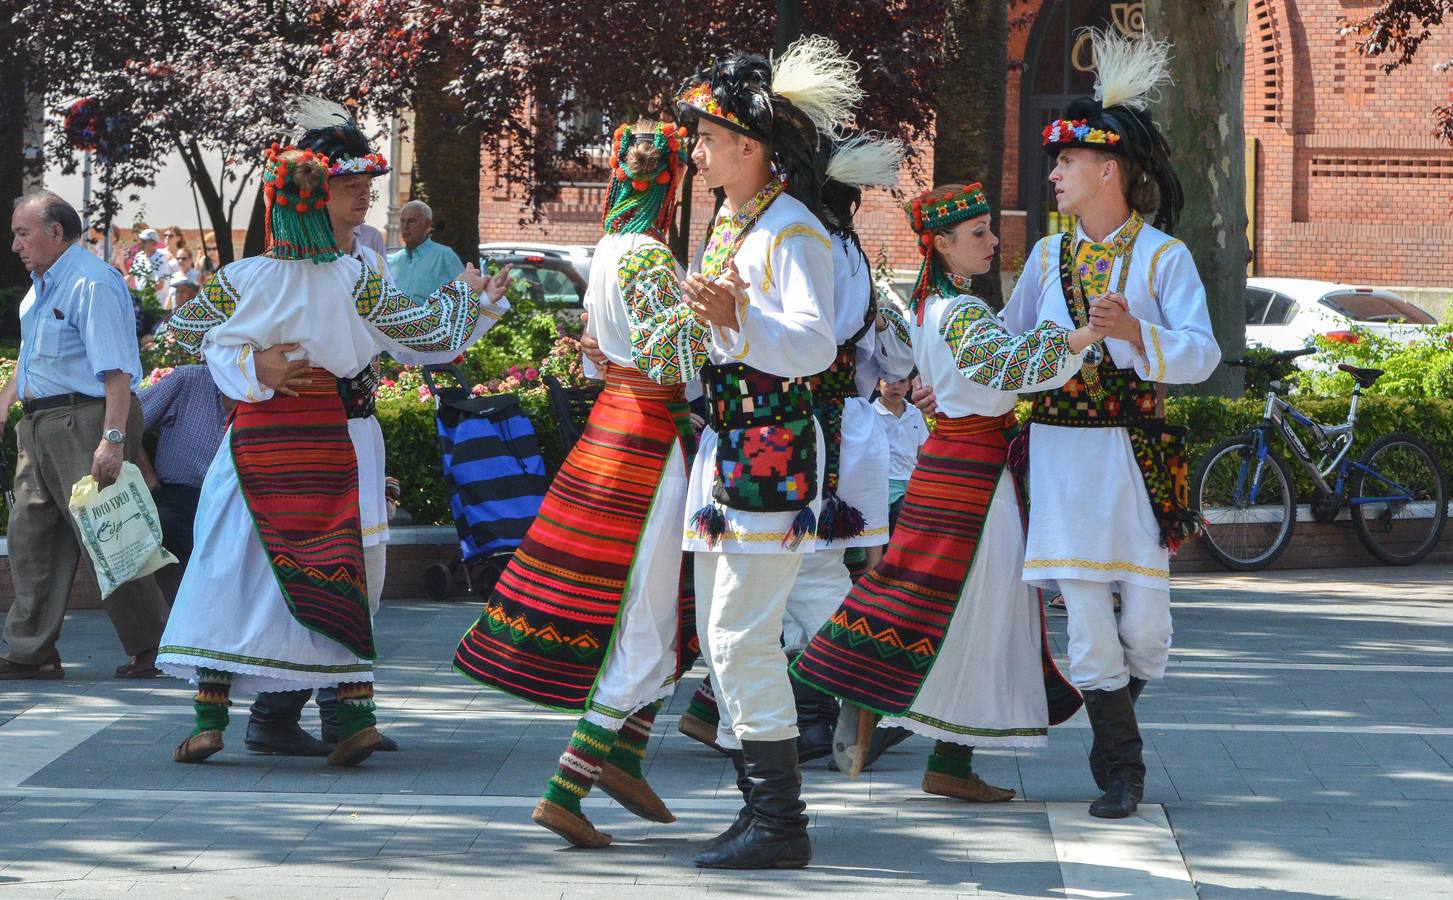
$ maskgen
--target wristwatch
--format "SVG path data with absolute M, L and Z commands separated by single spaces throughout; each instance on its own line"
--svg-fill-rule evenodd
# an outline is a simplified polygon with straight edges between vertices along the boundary
M 125 436 L 122 430 L 115 428 L 104 430 L 103 435 L 104 440 L 112 444 L 124 444 Z

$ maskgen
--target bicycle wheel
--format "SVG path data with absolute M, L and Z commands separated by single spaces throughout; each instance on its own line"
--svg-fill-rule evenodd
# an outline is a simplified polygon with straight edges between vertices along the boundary
M 1434 452 L 1424 441 L 1405 433 L 1394 433 L 1377 440 L 1361 458 L 1349 487 L 1349 499 L 1354 527 L 1359 540 L 1372 555 L 1389 565 L 1408 565 L 1424 559 L 1436 546 L 1446 523 L 1448 499 L 1447 480 Z
M 1222 565 L 1235 570 L 1248 571 L 1265 568 L 1280 556 L 1290 543 L 1296 516 L 1295 487 L 1284 463 L 1271 453 L 1259 465 L 1253 439 L 1244 435 L 1226 439 L 1213 447 L 1201 459 L 1191 485 L 1191 503 L 1205 523 L 1202 539 L 1209 554 Z

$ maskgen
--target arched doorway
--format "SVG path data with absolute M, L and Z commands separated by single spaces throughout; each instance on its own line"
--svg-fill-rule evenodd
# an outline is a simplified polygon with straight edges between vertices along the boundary
M 1061 116 L 1074 98 L 1092 93 L 1094 85 L 1094 59 L 1085 29 L 1112 27 L 1126 35 L 1138 35 L 1144 32 L 1143 2 L 1111 2 L 1107 0 L 1045 0 L 1038 14 L 1027 45 L 1021 94 L 1019 179 L 1029 246 L 1046 234 L 1065 229 L 1067 222 L 1061 220 L 1046 185 L 1051 163 L 1042 148 L 1041 134 L 1045 126 Z

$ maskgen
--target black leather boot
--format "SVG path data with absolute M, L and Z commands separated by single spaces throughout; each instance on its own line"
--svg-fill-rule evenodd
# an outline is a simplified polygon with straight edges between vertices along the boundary
M 746 828 L 734 837 L 704 850 L 695 857 L 695 865 L 705 868 L 750 869 L 801 868 L 811 861 L 811 843 L 807 828 L 808 821 L 801 795 L 801 778 L 794 738 L 780 741 L 743 741 L 746 781 L 750 783 L 750 818 Z
M 832 752 L 833 731 L 838 719 L 839 709 L 835 698 L 789 676 L 796 706 L 799 735 L 797 739 L 798 762 L 802 763 L 829 756 Z M 795 653 L 788 656 L 795 658 Z
M 1124 818 L 1134 814 L 1143 795 L 1146 768 L 1143 761 L 1143 742 L 1139 731 L 1129 687 L 1111 691 L 1084 691 L 1085 705 L 1104 759 L 1106 784 L 1101 795 L 1090 807 L 1090 815 L 1101 818 Z
M 322 740 L 330 744 L 336 744 L 338 740 L 337 699 L 336 688 L 320 688 L 317 693 L 317 704 L 321 726 L 320 731 Z M 372 749 L 376 752 L 396 752 L 399 748 L 395 740 L 379 731 L 380 743 Z
M 285 692 L 263 692 L 258 694 L 252 706 L 245 738 L 245 746 L 250 751 L 263 754 L 313 757 L 327 756 L 333 748 L 303 730 L 300 725 L 301 712 L 312 693 L 308 690 Z
M 1107 770 L 1107 764 L 1100 736 L 1097 732 L 1090 752 L 1089 761 L 1092 774 L 1097 787 L 1103 792 L 1108 787 Z M 1136 704 L 1147 684 L 1147 680 L 1131 676 L 1127 685 L 1132 705 Z
M 709 841 L 704 848 L 709 850 L 735 838 L 746 829 L 751 820 L 750 798 L 752 785 L 747 776 L 743 752 L 742 750 L 726 750 L 725 752 L 733 763 L 737 776 L 736 784 L 743 797 L 743 805 L 739 811 L 733 824 L 726 830 Z

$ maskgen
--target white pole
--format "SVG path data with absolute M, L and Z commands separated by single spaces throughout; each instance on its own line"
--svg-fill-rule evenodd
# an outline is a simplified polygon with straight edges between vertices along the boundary
M 89 237 L 92 165 L 92 153 L 88 148 L 83 155 L 82 188 L 83 192 L 82 201 L 83 234 Z

